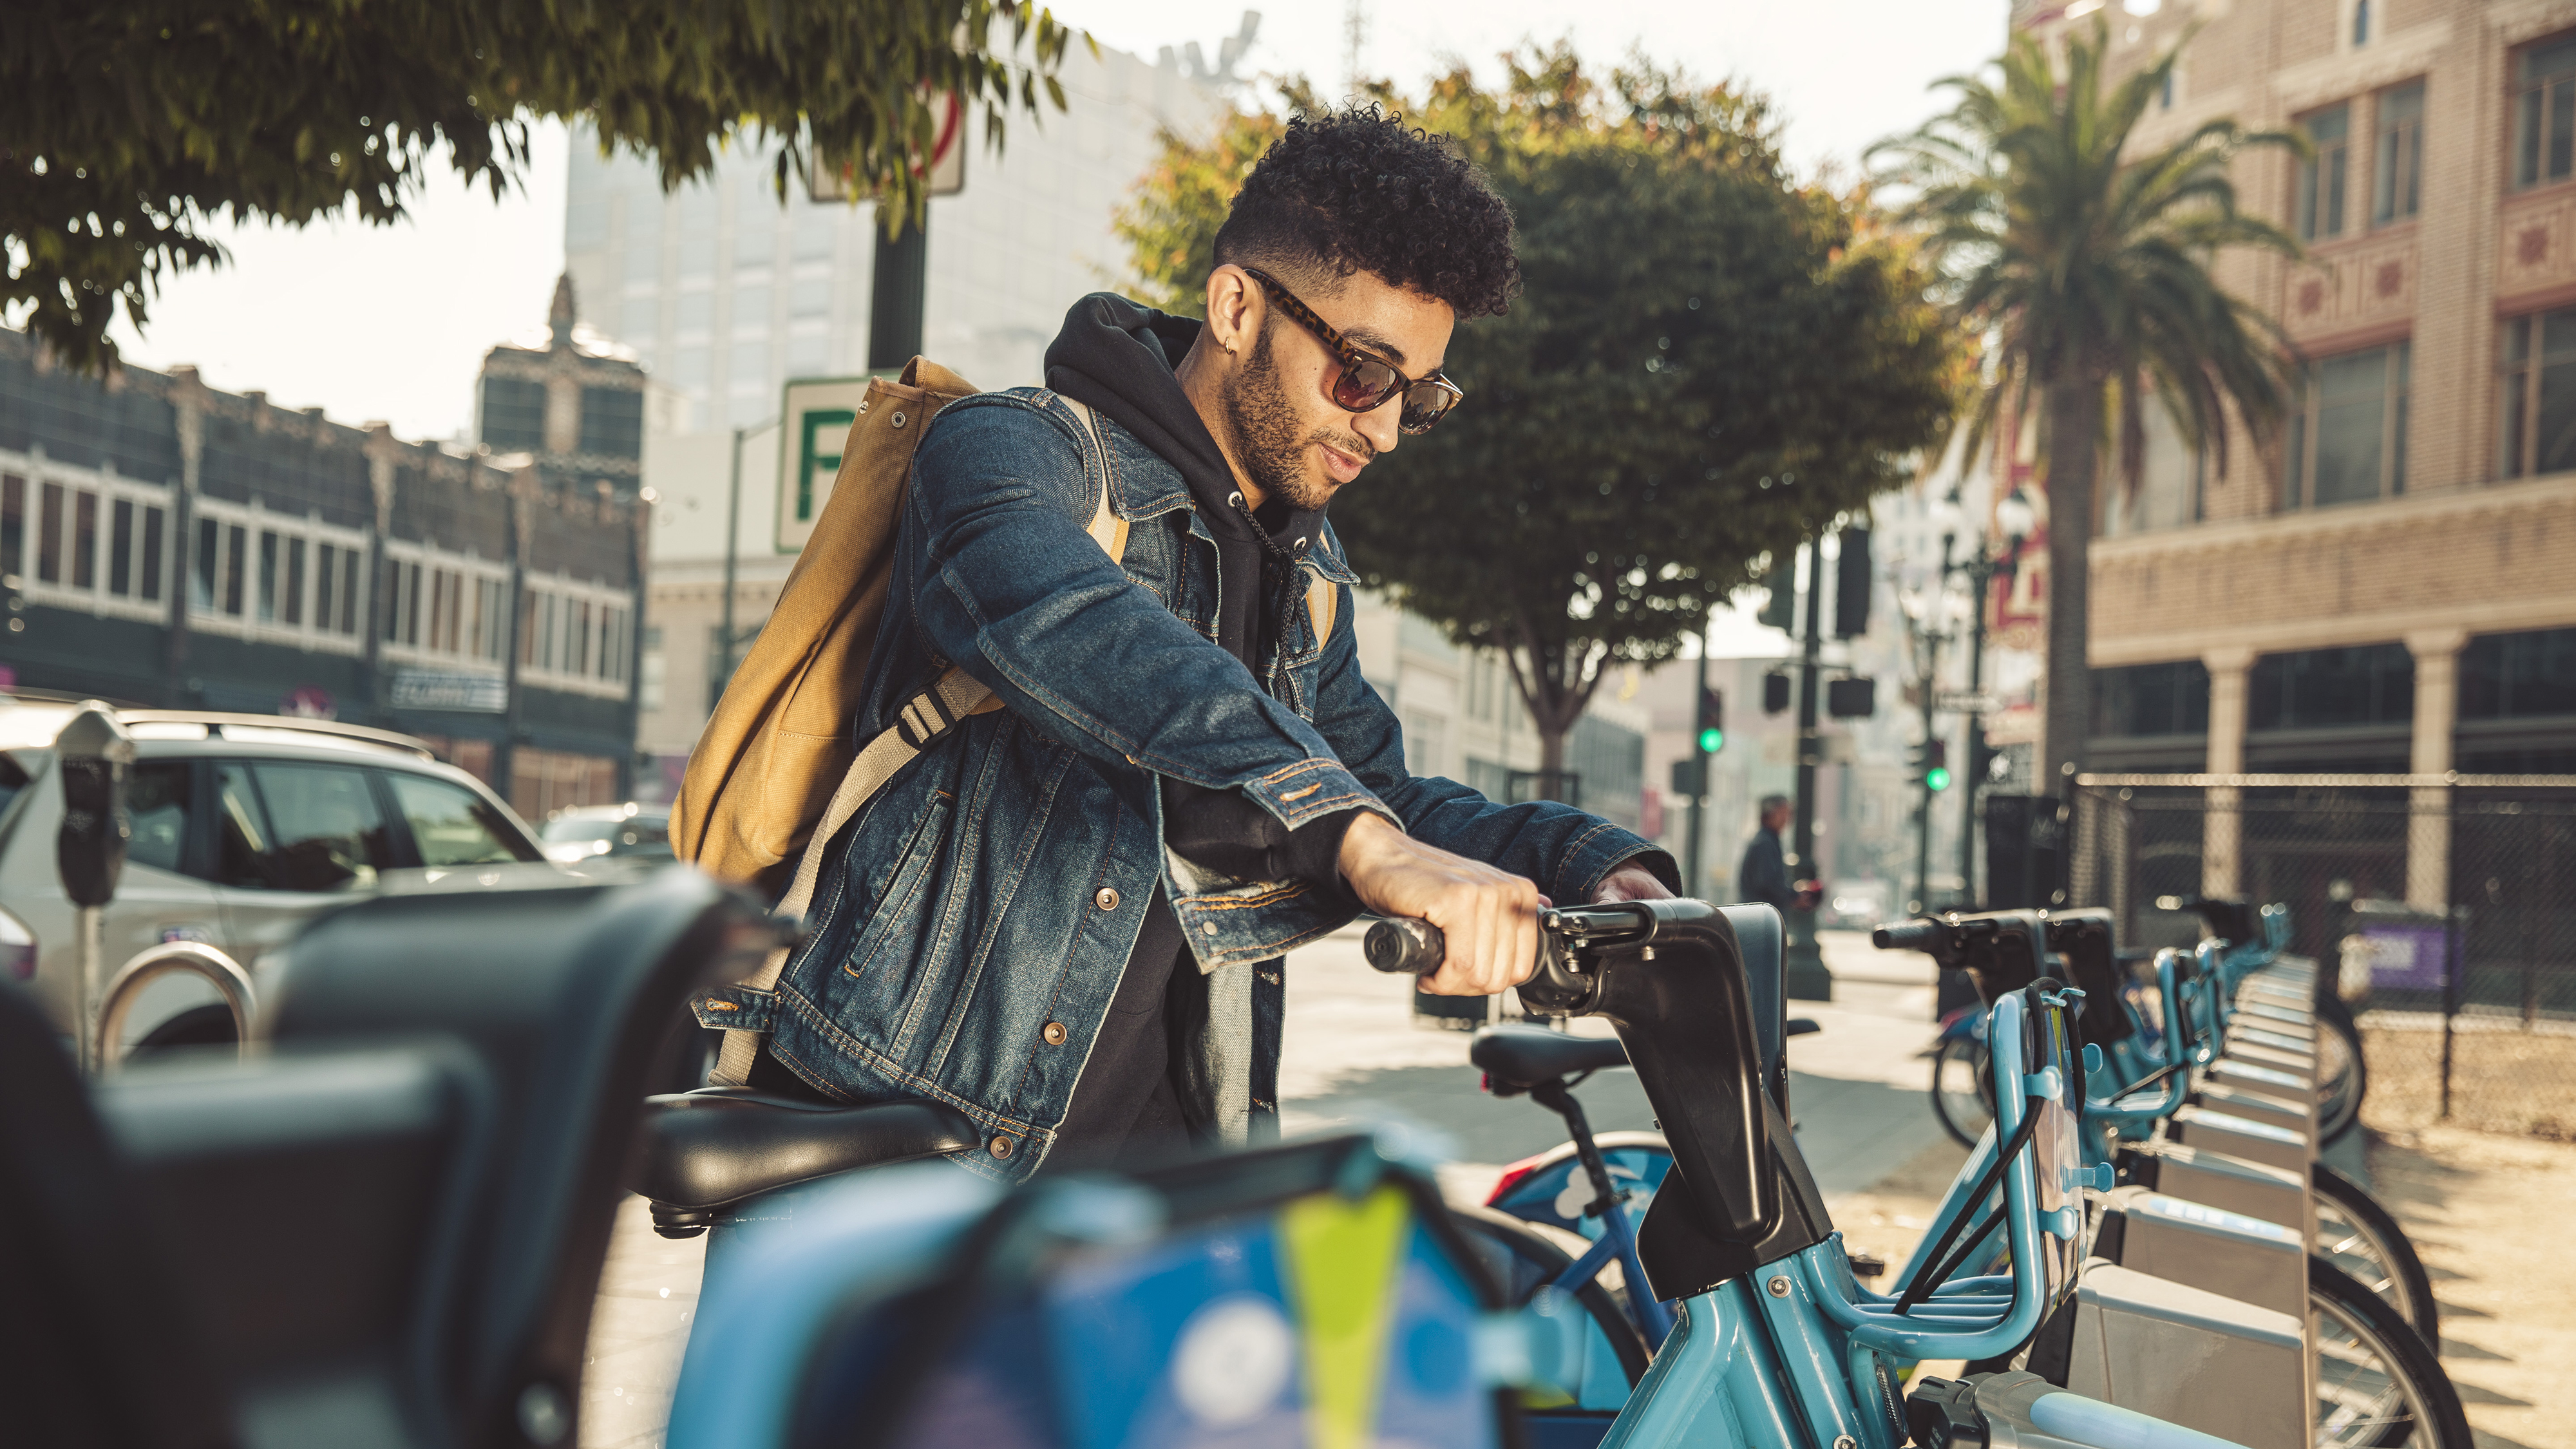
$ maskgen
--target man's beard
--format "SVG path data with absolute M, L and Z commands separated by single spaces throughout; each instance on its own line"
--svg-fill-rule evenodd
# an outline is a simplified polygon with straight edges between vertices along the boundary
M 1309 477 L 1304 466 L 1311 446 L 1322 443 L 1365 460 L 1369 455 L 1366 448 L 1328 426 L 1300 434 L 1297 414 L 1289 400 L 1271 348 L 1271 329 L 1265 324 L 1243 368 L 1220 391 L 1223 416 L 1238 463 L 1265 498 L 1284 500 L 1295 510 L 1323 511 L 1336 487 L 1332 482 Z

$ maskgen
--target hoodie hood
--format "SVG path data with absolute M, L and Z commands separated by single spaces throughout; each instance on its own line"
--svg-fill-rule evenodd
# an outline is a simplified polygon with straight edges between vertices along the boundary
M 1075 302 L 1044 358 L 1046 386 L 1105 414 L 1183 474 L 1201 516 L 1217 535 L 1246 534 L 1269 550 L 1285 553 L 1312 546 L 1323 525 L 1324 513 L 1270 505 L 1256 524 L 1238 501 L 1239 486 L 1215 439 L 1178 382 L 1176 369 L 1204 328 L 1199 320 L 1166 314 L 1110 293 L 1094 293 Z

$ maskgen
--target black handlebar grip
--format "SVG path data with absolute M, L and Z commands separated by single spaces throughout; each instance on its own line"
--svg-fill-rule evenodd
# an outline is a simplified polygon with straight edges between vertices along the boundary
M 1393 974 L 1426 974 L 1436 970 L 1445 960 L 1445 937 L 1439 927 L 1419 918 L 1383 918 L 1371 926 L 1365 938 L 1364 953 L 1369 965 L 1378 972 Z
M 1872 933 L 1873 945 L 1881 949 L 1933 950 L 1939 942 L 1943 924 L 1933 920 L 1914 920 L 1876 927 Z

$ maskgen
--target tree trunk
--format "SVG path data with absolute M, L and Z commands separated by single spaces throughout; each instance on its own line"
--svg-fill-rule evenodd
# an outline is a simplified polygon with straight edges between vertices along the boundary
M 2047 481 L 2049 557 L 2046 694 L 2034 792 L 2064 797 L 2071 788 L 2068 772 L 2082 767 L 2087 750 L 2091 710 L 2089 663 L 2089 543 L 2093 533 L 2103 404 L 2101 383 L 2079 376 L 2051 384 L 2045 393 L 2049 428 Z
M 1599 681 L 1598 644 L 1590 640 L 1547 640 L 1525 625 L 1521 629 L 1522 647 L 1504 651 L 1518 689 L 1539 739 L 1541 754 L 1537 796 L 1570 801 L 1576 791 L 1568 788 L 1564 767 L 1566 737 L 1581 717 Z

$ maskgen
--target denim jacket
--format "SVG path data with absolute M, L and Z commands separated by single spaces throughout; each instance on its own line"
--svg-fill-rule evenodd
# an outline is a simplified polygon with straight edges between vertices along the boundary
M 1495 804 L 1455 781 L 1407 775 L 1397 720 L 1358 671 L 1348 592 L 1355 580 L 1328 528 L 1303 556 L 1258 678 L 1217 644 L 1217 549 L 1179 471 L 1103 415 L 1098 446 L 1060 395 L 1026 389 L 972 396 L 941 411 L 918 448 L 884 617 L 854 732 L 864 742 L 952 660 L 993 690 L 1005 708 L 969 716 L 927 746 L 830 842 L 804 939 L 770 994 L 736 988 L 712 1026 L 768 1028 L 771 1057 L 834 1100 L 933 1098 L 959 1107 L 983 1128 L 984 1145 L 959 1160 L 988 1176 L 1016 1180 L 1045 1159 L 1159 883 L 1206 975 L 1208 1008 L 1183 1063 L 1198 1118 L 1238 1143 L 1274 1124 L 1285 953 L 1345 925 L 1354 912 L 1346 890 L 1309 882 L 1214 879 L 1165 851 L 1159 775 L 1242 794 L 1290 828 L 1354 806 L 1385 812 L 1417 838 L 1527 876 L 1556 900 L 1583 900 L 1618 864 L 1641 855 L 1670 880 L 1671 860 L 1648 842 L 1561 803 Z M 1109 504 L 1131 527 L 1123 559 L 1113 562 L 1087 532 L 1106 478 Z M 1302 590 L 1341 590 L 1329 638 L 1318 638 Z

